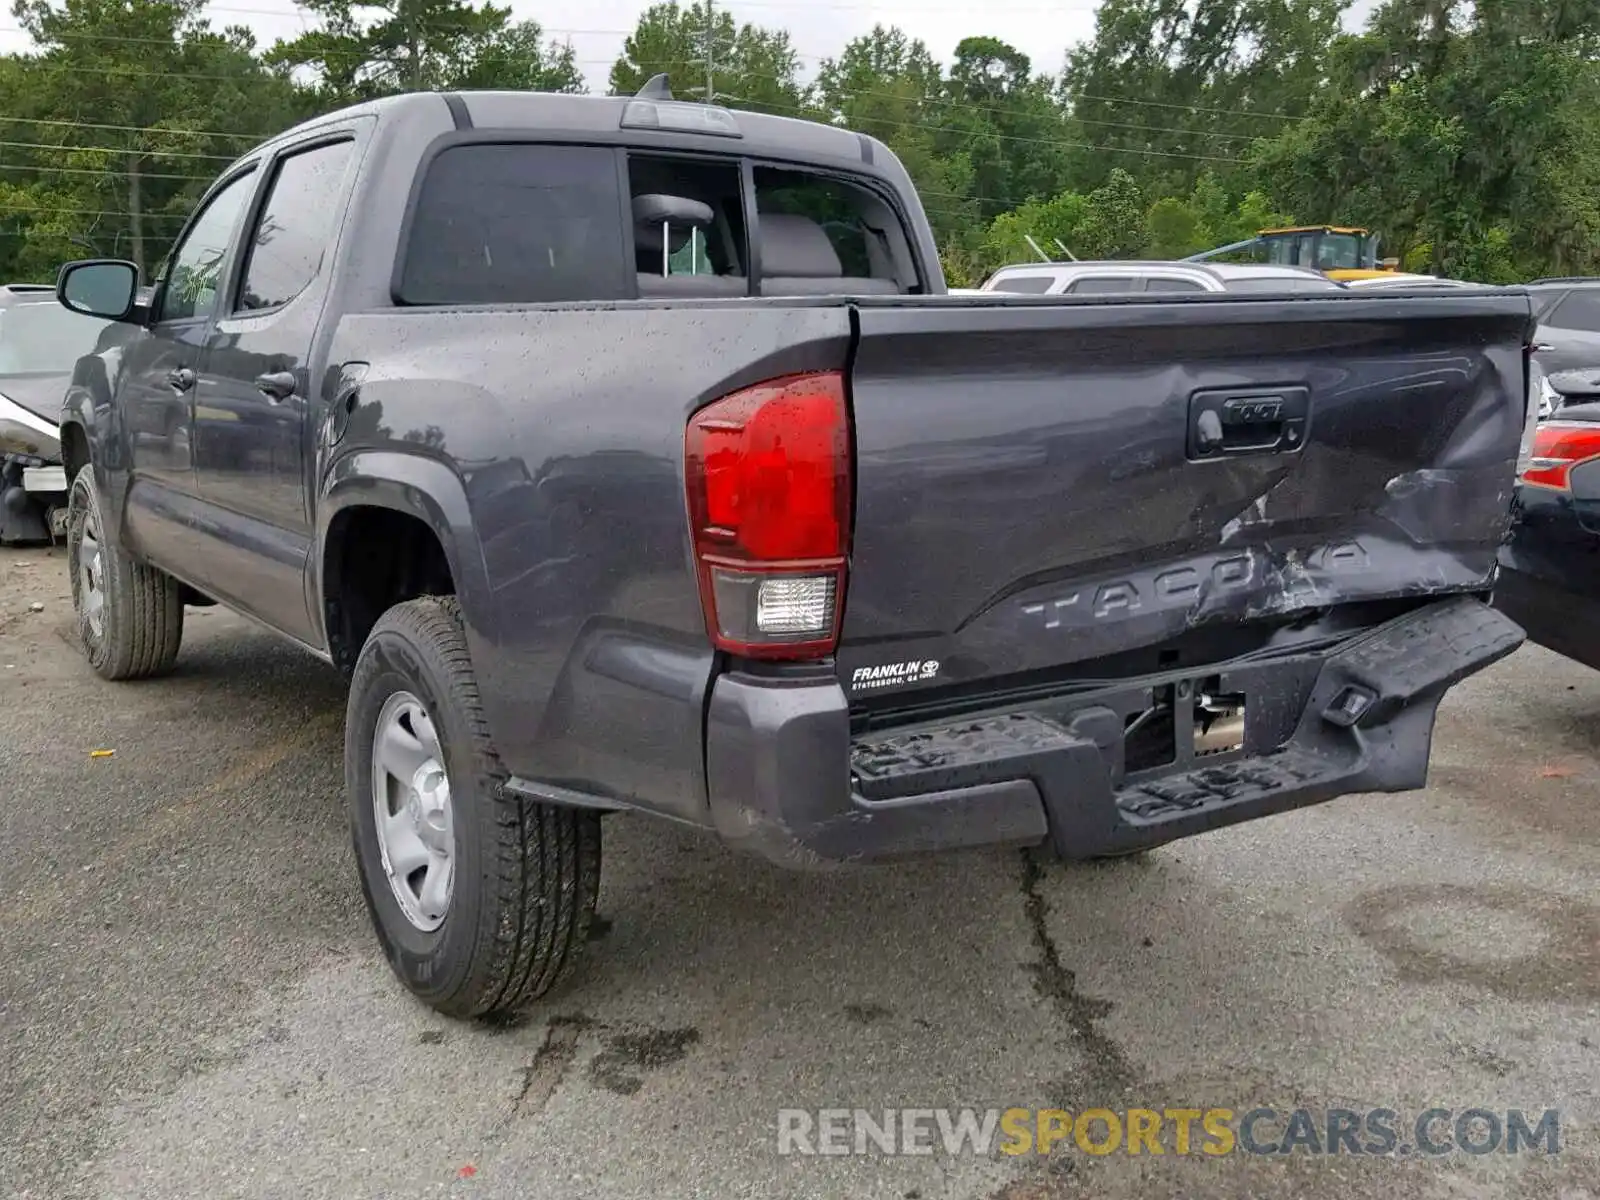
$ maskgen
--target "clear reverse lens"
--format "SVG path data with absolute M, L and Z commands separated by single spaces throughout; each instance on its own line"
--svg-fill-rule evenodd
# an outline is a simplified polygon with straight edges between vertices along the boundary
M 830 632 L 833 624 L 833 605 L 836 581 L 832 575 L 823 576 L 773 577 L 763 578 L 758 589 L 756 620 L 757 630 L 766 635 L 789 636 L 800 634 L 824 634 Z

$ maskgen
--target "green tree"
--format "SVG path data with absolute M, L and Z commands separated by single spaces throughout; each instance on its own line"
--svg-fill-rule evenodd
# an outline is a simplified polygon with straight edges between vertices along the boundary
M 8 104 L 6 173 L 13 212 L 29 207 L 26 247 L 15 252 L 16 268 L 36 276 L 55 273 L 40 260 L 60 260 L 69 245 L 75 254 L 114 253 L 130 257 L 147 270 L 157 263 L 199 194 L 227 163 L 261 137 L 275 133 L 302 111 L 291 81 L 262 67 L 247 29 L 211 30 L 198 0 L 17 0 L 12 11 L 40 48 L 38 53 L 13 61 L 9 73 L 13 91 Z
M 1488 5 L 1393 0 L 1376 11 L 1366 33 L 1339 41 L 1330 58 L 1332 79 L 1310 120 L 1259 148 L 1255 162 L 1264 190 L 1303 213 L 1325 213 L 1380 229 L 1389 252 L 1415 262 L 1414 246 L 1429 246 L 1428 267 L 1437 274 L 1508 280 L 1536 273 L 1586 273 L 1600 268 L 1600 78 L 1593 55 L 1597 10 L 1593 0 L 1504 0 Z
M 1148 241 L 1145 200 L 1137 183 L 1130 173 L 1120 168 L 1113 168 L 1102 186 L 1091 192 L 1087 199 L 1084 218 L 1078 229 L 1078 238 L 1082 248 L 1073 250 L 1079 258 L 1135 258 L 1144 253 Z
M 1152 204 L 1146 215 L 1147 249 L 1150 257 L 1157 259 L 1177 259 L 1208 248 L 1199 217 L 1190 203 L 1178 197 L 1164 197 Z
M 673 0 L 646 8 L 611 70 L 609 81 L 612 95 L 634 95 L 654 74 L 667 73 L 676 96 L 705 99 L 709 79 L 713 101 L 748 110 L 794 116 L 804 113 L 802 89 L 798 81 L 798 57 L 790 46 L 788 33 L 736 22 L 727 9 L 702 0 L 683 6 Z
M 1055 95 L 1055 81 L 1047 76 L 1033 74 L 1029 57 L 1000 39 L 976 36 L 960 42 L 946 78 L 934 144 L 937 155 L 971 164 L 970 198 L 984 221 L 1034 198 L 1052 196 L 1066 187 L 1069 130 Z
M 1070 190 L 1047 200 L 1030 200 L 1012 211 L 998 215 L 984 233 L 978 247 L 977 257 L 987 272 L 1011 262 L 1037 261 L 1040 251 L 1051 257 L 1063 257 L 1062 248 L 1079 257 L 1085 257 L 1081 233 L 1090 209 L 1088 198 Z
M 1254 139 L 1274 135 L 1310 108 L 1323 83 L 1327 45 L 1337 37 L 1346 0 L 1126 0 L 1106 0 L 1097 8 L 1095 37 L 1073 49 L 1063 76 L 1062 96 L 1091 146 L 1073 159 L 1076 176 L 1092 184 L 1102 183 L 1113 166 L 1131 172 L 1145 188 L 1175 196 L 1188 190 L 1202 170 L 1222 171 L 1234 180 L 1248 169 L 1245 156 Z
M 852 40 L 837 59 L 823 59 L 808 99 L 817 119 L 878 137 L 896 153 L 917 186 L 940 244 L 965 232 L 977 224 L 978 208 L 970 199 L 973 179 L 972 163 L 965 153 L 941 153 L 936 140 L 944 82 L 941 68 L 921 41 L 910 40 L 900 29 L 876 26 L 870 34 Z
M 584 84 L 571 47 L 543 40 L 541 27 L 533 21 L 513 22 L 511 9 L 484 3 L 480 8 L 462 0 L 306 0 L 301 7 L 319 20 L 321 27 L 275 44 L 267 58 L 270 65 L 313 69 L 317 80 L 316 89 L 321 106 L 330 108 L 397 92 L 465 87 L 504 88 L 564 92 L 582 92 Z

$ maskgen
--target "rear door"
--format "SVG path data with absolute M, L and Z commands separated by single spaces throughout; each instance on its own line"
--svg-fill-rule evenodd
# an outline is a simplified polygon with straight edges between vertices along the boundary
M 839 665 L 853 702 L 871 706 L 927 689 L 990 690 L 1037 680 L 1110 678 L 1210 662 L 1253 647 L 1305 613 L 1484 584 L 1504 529 L 1524 414 L 1527 299 L 1517 293 L 1388 300 L 1343 294 L 1256 302 L 1226 298 L 1023 303 L 938 310 L 913 302 L 861 306 L 852 398 L 857 454 L 855 529 Z
M 1540 351 L 1540 364 L 1547 374 L 1573 369 L 1600 366 L 1600 287 L 1578 287 L 1569 292 L 1542 317 L 1540 340 L 1548 348 Z

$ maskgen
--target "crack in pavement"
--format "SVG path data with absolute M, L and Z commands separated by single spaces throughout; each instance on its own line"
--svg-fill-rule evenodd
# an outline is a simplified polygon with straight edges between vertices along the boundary
M 552 1017 L 543 1042 L 524 1071 L 522 1086 L 513 1102 L 507 1124 L 526 1110 L 541 1111 L 562 1083 L 575 1058 L 580 1035 L 594 1024 L 589 1018 L 581 1016 Z
M 1048 904 L 1040 888 L 1044 874 L 1035 851 L 1022 851 L 1021 891 L 1024 898 L 1024 911 L 1039 959 L 1023 965 L 1032 974 L 1035 990 L 1058 1012 L 1087 1059 L 1088 1080 L 1091 1090 L 1122 1093 L 1132 1082 L 1136 1074 L 1122 1049 L 1095 1024 L 1112 1010 L 1111 1002 L 1083 995 L 1078 989 L 1076 974 L 1063 963 L 1060 952 L 1047 928 Z M 1064 1108 L 1078 1107 L 1063 1103 Z

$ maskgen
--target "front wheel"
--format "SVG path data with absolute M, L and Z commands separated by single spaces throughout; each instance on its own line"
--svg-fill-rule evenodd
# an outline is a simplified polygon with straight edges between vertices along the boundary
M 68 500 L 67 537 L 68 565 L 80 641 L 92 668 L 107 680 L 127 680 L 165 674 L 173 666 L 181 644 L 183 621 L 182 589 L 175 579 L 154 567 L 137 562 L 107 538 L 107 526 L 91 467 L 85 464 L 73 479 Z
M 586 940 L 598 893 L 601 845 L 598 813 L 528 802 L 505 791 L 506 775 L 488 735 L 456 600 L 424 597 L 392 607 L 374 626 L 354 669 L 346 720 L 346 780 L 353 841 L 366 902 L 389 963 L 404 984 L 423 1001 L 448 1016 L 479 1017 L 514 1011 L 550 991 L 570 973 Z

